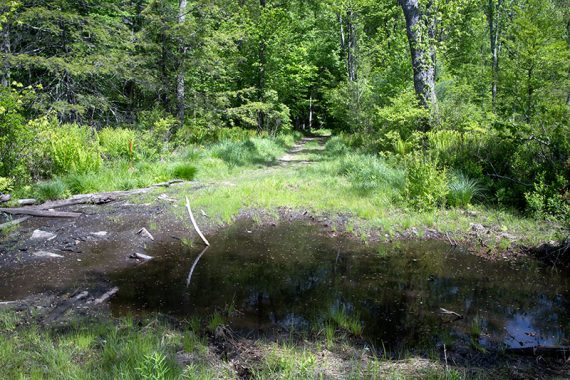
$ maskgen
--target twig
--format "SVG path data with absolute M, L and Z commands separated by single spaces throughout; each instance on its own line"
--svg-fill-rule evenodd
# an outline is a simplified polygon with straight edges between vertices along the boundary
M 186 197 L 186 207 L 188 211 L 191 221 L 196 231 L 203 241 L 207 246 L 210 246 L 210 244 L 204 236 L 200 230 L 196 222 L 192 212 L 191 210 L 190 203 L 188 197 Z
M 203 255 L 209 248 L 209 246 L 206 246 L 202 252 L 198 255 L 193 264 L 191 268 L 187 279 L 187 283 L 186 286 L 189 287 L 193 273 L 199 261 Z

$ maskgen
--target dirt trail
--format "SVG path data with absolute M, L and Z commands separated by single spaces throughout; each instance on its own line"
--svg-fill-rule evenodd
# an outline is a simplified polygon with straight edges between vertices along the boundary
M 291 164 L 309 164 L 318 161 L 317 157 L 324 152 L 326 142 L 329 137 L 304 137 L 290 149 L 283 157 L 279 159 L 280 164 L 284 165 Z

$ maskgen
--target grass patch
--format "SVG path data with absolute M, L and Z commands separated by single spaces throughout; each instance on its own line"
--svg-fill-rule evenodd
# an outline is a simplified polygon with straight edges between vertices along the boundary
M 188 163 L 179 163 L 181 164 L 176 164 L 172 170 L 172 177 L 177 179 L 181 179 L 191 181 L 189 180 L 195 179 L 194 178 L 196 174 L 196 168 L 190 164 Z
M 56 180 L 39 183 L 36 186 L 34 192 L 37 199 L 41 201 L 45 201 L 62 199 L 66 198 L 69 194 L 68 188 L 64 182 L 60 179 L 56 179 Z

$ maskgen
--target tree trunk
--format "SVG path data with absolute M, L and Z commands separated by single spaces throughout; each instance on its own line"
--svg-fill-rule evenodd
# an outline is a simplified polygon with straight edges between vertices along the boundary
M 184 62 L 187 51 L 187 47 L 183 45 L 180 49 L 181 52 L 180 63 L 177 76 L 176 97 L 177 101 L 177 116 L 179 127 L 181 127 L 184 125 L 185 117 L 185 66 Z M 178 23 L 181 25 L 185 23 L 186 19 L 187 4 L 187 0 L 180 0 L 179 4 Z
M 356 50 L 357 42 L 356 29 L 354 21 L 354 13 L 352 9 L 347 10 L 347 20 L 348 42 L 348 52 L 347 61 L 348 77 L 349 81 L 353 82 L 357 80 L 357 73 Z
M 0 51 L 3 56 L 3 65 L 1 75 L 0 84 L 4 87 L 8 87 L 10 83 L 10 65 L 8 59 L 8 57 L 11 52 L 9 25 L 4 25 L 3 29 L 0 32 L 1 43 L 0 47 Z
M 498 0 L 496 6 L 494 0 L 489 0 L 488 2 L 486 14 L 489 28 L 490 46 L 491 52 L 491 65 L 492 75 L 491 84 L 492 106 L 493 113 L 496 111 L 497 83 L 498 82 L 499 62 L 500 40 L 501 25 L 500 22 L 501 13 L 500 15 L 503 0 Z
M 421 12 L 419 7 L 418 0 L 398 0 L 403 10 L 406 21 L 406 30 L 410 48 L 414 78 L 414 86 L 416 94 L 421 106 L 430 111 L 433 116 L 437 111 L 437 99 L 435 91 L 435 74 L 434 49 L 429 38 L 429 22 Z
M 262 35 L 259 44 L 259 60 L 258 81 L 258 85 L 259 101 L 264 104 L 265 101 L 265 82 L 266 50 L 266 45 L 264 39 Z M 258 130 L 261 131 L 265 128 L 266 120 L 266 116 L 264 110 L 258 110 Z M 260 6 L 263 10 L 266 6 L 266 0 L 260 0 Z

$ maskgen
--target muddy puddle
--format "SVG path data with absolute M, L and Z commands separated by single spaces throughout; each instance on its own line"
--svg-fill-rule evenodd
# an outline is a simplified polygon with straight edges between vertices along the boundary
M 116 315 L 139 314 L 160 312 L 184 319 L 198 317 L 206 319 L 219 312 L 233 330 L 258 334 L 270 334 L 276 331 L 314 331 L 327 326 L 362 332 L 363 337 L 374 344 L 398 349 L 461 341 L 491 348 L 570 344 L 570 281 L 568 273 L 560 273 L 530 261 L 515 263 L 484 260 L 440 241 L 367 244 L 344 237 L 332 237 L 320 227 L 301 221 L 261 227 L 245 219 L 208 238 L 213 245 L 206 251 L 173 238 L 162 239 L 146 246 L 145 253 L 155 259 L 141 264 L 133 263 L 114 271 L 109 268 L 110 257 L 118 257 L 111 244 L 99 245 L 80 262 L 70 260 L 58 263 L 57 279 L 68 272 L 74 286 L 98 275 L 121 290 L 111 301 L 111 310 Z M 44 286 L 62 287 L 61 280 L 51 280 L 49 267 L 27 265 L 11 269 L 0 276 L 0 296 L 7 297 L 17 291 L 14 284 L 18 281 L 42 282 Z M 88 262 L 93 259 L 93 267 L 105 262 L 100 269 L 81 272 L 78 268 Z M 453 313 L 464 316 L 459 321 Z M 27 285 L 26 289 L 40 290 Z

